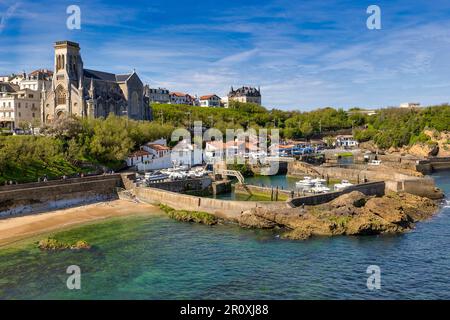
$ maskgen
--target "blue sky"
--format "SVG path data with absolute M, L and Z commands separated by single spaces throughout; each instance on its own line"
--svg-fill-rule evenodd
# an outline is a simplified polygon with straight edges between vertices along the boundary
M 268 107 L 307 110 L 325 106 L 344 107 L 381 107 L 397 105 L 403 102 L 420 102 L 424 105 L 450 102 L 450 0 L 382 1 L 343 0 L 323 1 L 265 1 L 245 0 L 209 1 L 205 0 L 189 1 L 118 1 L 114 0 L 66 1 L 20 1 L 0 0 L 0 74 L 53 67 L 52 44 L 57 40 L 70 40 L 80 42 L 85 68 L 120 73 L 136 70 L 144 82 L 154 86 L 162 86 L 174 91 L 183 91 L 200 95 L 213 93 L 224 96 L 231 86 L 250 85 L 261 86 L 264 105 Z M 67 30 L 66 25 L 66 8 L 73 3 L 81 7 L 81 30 Z M 367 30 L 367 6 L 375 4 L 381 8 L 382 30 Z

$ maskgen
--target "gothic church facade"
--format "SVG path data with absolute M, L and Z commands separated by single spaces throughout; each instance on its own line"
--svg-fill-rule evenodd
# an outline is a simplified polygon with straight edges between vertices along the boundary
M 55 43 L 54 71 L 51 89 L 42 93 L 41 114 L 42 123 L 49 123 L 61 117 L 73 115 L 81 117 L 107 117 L 110 113 L 120 116 L 127 116 L 131 119 L 142 120 L 150 120 L 151 114 L 149 105 L 144 95 L 144 86 L 136 72 L 120 75 L 99 71 L 84 69 L 83 62 L 80 53 L 80 48 L 78 43 L 67 41 L 60 41 Z

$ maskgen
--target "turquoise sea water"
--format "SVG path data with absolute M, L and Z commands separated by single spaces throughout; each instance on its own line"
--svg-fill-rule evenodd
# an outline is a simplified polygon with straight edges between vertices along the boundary
M 245 230 L 235 226 L 226 225 L 211 227 L 172 221 L 165 217 L 138 217 L 116 219 L 98 224 L 84 226 L 57 234 L 58 239 L 69 241 L 84 239 L 94 245 L 94 250 L 75 252 L 40 252 L 31 241 L 18 246 L 0 250 L 0 298 L 5 299 L 184 299 L 379 299 L 425 299 L 440 298 L 450 299 L 450 208 L 448 203 L 437 216 L 427 221 L 419 223 L 414 231 L 403 235 L 388 236 L 316 238 L 305 241 L 281 241 L 273 231 Z M 82 289 L 71 291 L 66 288 L 66 268 L 72 264 L 79 265 L 82 273 L 81 281 Z M 378 265 L 381 269 L 381 290 L 368 291 L 366 284 L 367 278 L 366 270 L 369 265 Z M 441 173 L 434 176 L 439 186 L 450 195 L 450 173 Z

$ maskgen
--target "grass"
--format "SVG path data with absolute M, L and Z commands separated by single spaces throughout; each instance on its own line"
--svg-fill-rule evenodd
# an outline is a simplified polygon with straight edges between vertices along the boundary
M 217 224 L 218 220 L 215 216 L 206 212 L 196 211 L 180 210 L 176 210 L 164 204 L 160 204 L 159 206 L 161 210 L 165 212 L 169 217 L 178 221 L 199 223 L 207 225 L 213 225 Z
M 266 192 L 268 193 L 263 192 L 251 191 L 251 195 L 249 195 L 247 191 L 236 189 L 235 188 L 235 193 L 237 194 L 248 195 L 250 196 L 252 200 L 259 201 L 271 201 L 271 191 Z M 278 195 L 278 201 L 285 201 L 289 199 L 288 195 L 279 192 Z M 275 201 L 275 188 L 274 191 L 274 200 L 272 201 Z
M 335 223 L 337 225 L 341 227 L 345 227 L 349 222 L 352 218 L 351 216 L 333 216 L 329 218 L 330 221 Z
M 351 152 L 343 152 L 339 153 L 336 153 L 336 156 L 345 157 L 352 157 L 353 155 L 353 153 Z
M 40 176 L 42 178 L 45 174 L 50 179 L 58 178 L 64 175 L 70 176 L 79 173 L 86 171 L 76 167 L 64 160 L 57 160 L 50 164 L 45 163 L 36 161 L 26 166 L 17 165 L 13 168 L 1 173 L 0 176 L 0 184 L 2 185 L 8 181 L 16 181 L 20 183 L 32 182 L 36 182 Z

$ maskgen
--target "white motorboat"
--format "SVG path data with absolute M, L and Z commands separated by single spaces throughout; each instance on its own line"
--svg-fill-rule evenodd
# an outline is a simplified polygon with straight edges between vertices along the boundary
M 326 180 L 321 178 L 315 178 L 310 181 L 313 182 L 313 184 L 319 183 L 324 184 L 322 183 L 326 183 Z
M 310 190 L 311 192 L 316 193 L 326 193 L 331 191 L 332 190 L 328 187 L 327 187 L 320 183 L 316 183 Z
M 308 188 L 314 186 L 315 183 L 311 177 L 307 176 L 305 176 L 304 179 L 296 182 L 296 187 L 300 189 L 304 188 Z
M 334 190 L 336 191 L 340 191 L 345 189 L 351 186 L 353 186 L 354 185 L 347 180 L 342 180 L 341 183 L 337 184 L 334 185 Z
M 372 160 L 367 164 L 371 165 L 375 165 L 377 166 L 381 164 L 381 160 Z

